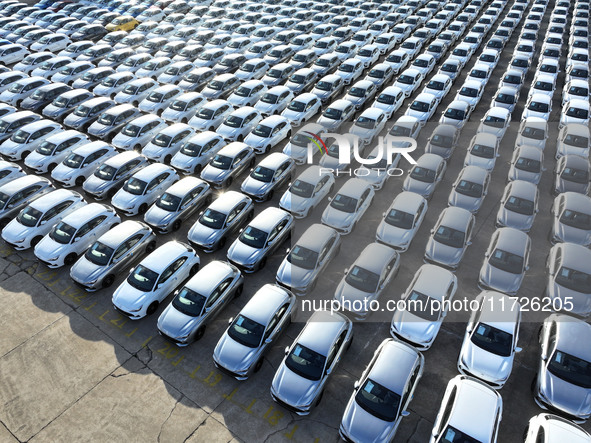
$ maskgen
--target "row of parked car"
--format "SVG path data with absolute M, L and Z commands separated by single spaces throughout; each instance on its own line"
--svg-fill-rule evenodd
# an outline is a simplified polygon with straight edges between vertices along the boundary
M 258 27 L 246 18 L 265 6 L 246 4 L 234 9 L 202 8 L 196 32 L 143 22 L 146 37 L 189 33 L 158 41 L 143 54 L 132 55 L 124 49 L 98 68 L 84 57 L 100 64 L 118 50 L 111 46 L 134 36 L 126 33 L 137 23 L 125 18 L 107 37 L 107 47 L 86 46 L 83 59 L 63 64 L 73 71 L 72 63 L 88 63 L 79 71 L 54 79 L 57 73 L 37 72 L 53 88 L 74 86 L 74 91 L 61 91 L 46 101 L 33 98 L 31 82 L 1 97 L 0 101 L 41 112 L 49 119 L 7 107 L 0 124 L 9 140 L 0 150 L 7 159 L 20 160 L 38 173 L 50 172 L 54 181 L 65 187 L 77 185 L 95 199 L 107 198 L 125 216 L 143 213 L 145 222 L 122 220 L 113 208 L 99 203 L 86 204 L 79 193 L 65 189 L 53 190 L 48 179 L 24 175 L 16 164 L 2 164 L 0 195 L 11 220 L 3 230 L 2 237 L 20 250 L 34 245 L 36 255 L 51 267 L 73 264 L 70 275 L 89 291 L 113 285 L 116 273 L 129 268 L 141 254 L 147 254 L 112 295 L 114 306 L 133 319 L 152 314 L 170 293 L 179 288 L 157 321 L 160 333 L 182 346 L 202 337 L 207 324 L 230 300 L 242 293 L 243 274 L 258 270 L 291 233 L 295 217 L 304 217 L 332 191 L 336 178 L 313 165 L 297 177 L 280 200 L 281 209 L 269 208 L 254 217 L 254 201 L 269 199 L 302 160 L 308 144 L 302 141 L 303 129 L 334 130 L 360 112 L 351 129 L 368 147 L 405 100 L 425 81 L 427 85 L 389 132 L 416 137 L 505 7 L 505 2 L 420 3 L 412 0 L 402 4 L 383 4 L 376 10 L 354 1 L 333 6 L 345 14 L 324 17 L 326 24 L 304 23 L 332 6 L 293 8 L 289 1 L 271 8 L 277 16 L 294 15 L 259 24 L 288 28 L 282 31 Z M 322 214 L 322 224 L 313 225 L 296 241 L 277 271 L 277 285 L 263 285 L 221 336 L 213 355 L 217 367 L 242 380 L 261 367 L 263 354 L 294 316 L 295 296 L 310 293 L 321 272 L 338 252 L 342 236 L 351 232 L 388 176 L 384 175 L 346 181 Z M 502 410 L 500 395 L 476 378 L 499 388 L 509 375 L 518 337 L 520 312 L 518 306 L 508 314 L 504 330 L 486 309 L 509 298 L 512 286 L 495 287 L 484 281 L 483 286 L 501 292 L 485 291 L 479 297 L 480 309 L 469 321 L 457 368 L 464 374 L 451 380 L 433 430 L 433 441 L 495 441 Z M 397 311 L 391 323 L 392 338 L 380 345 L 357 385 L 343 417 L 340 436 L 351 441 L 386 440 L 393 437 L 424 369 L 423 351 L 432 345 L 445 313 L 426 319 L 423 312 Z M 334 297 L 343 300 L 359 294 L 376 300 L 398 272 L 401 251 L 407 249 L 427 210 L 427 201 L 444 172 L 459 132 L 445 114 L 428 145 L 378 229 L 376 242 L 367 246 L 340 281 Z M 289 349 L 273 380 L 271 391 L 274 400 L 303 415 L 319 402 L 326 384 L 352 339 L 352 323 L 345 315 L 314 314 Z M 464 168 L 428 244 L 426 257 L 435 264 L 455 268 L 460 261 L 445 255 L 457 239 L 449 224 L 466 215 L 472 229 L 479 204 L 469 181 L 485 178 L 495 162 L 482 164 L 479 150 L 490 152 L 486 141 L 501 139 L 509 119 L 502 119 L 500 90 L 470 147 Z M 552 369 L 537 378 L 555 376 L 572 386 L 571 400 L 584 391 L 585 355 L 567 345 L 569 334 L 589 335 L 588 324 L 551 316 L 540 335 L 543 361 L 552 360 Z M 501 50 L 495 37 L 509 37 L 524 15 L 527 2 L 516 2 L 490 39 L 455 102 L 467 103 L 468 117 L 481 95 Z M 457 277 L 441 266 L 428 264 L 420 268 L 404 297 L 452 298 L 457 288 Z M 527 238 L 528 225 L 517 215 L 517 229 L 503 226 L 493 237 L 483 271 L 514 261 L 497 253 Z M 564 429 L 587 440 L 584 431 L 548 414 L 532 418 L 527 438 L 535 441 L 544 429 Z M 160 60 L 159 48 L 181 52 L 191 46 L 173 42 L 201 33 L 207 41 L 192 60 Z M 188 233 L 189 245 L 174 240 L 156 248 L 155 234 L 174 230 L 200 208 L 205 208 Z M 208 251 L 225 246 L 227 238 L 243 228 L 228 250 L 228 262 L 211 261 L 201 269 L 196 247 Z M 230 186 L 233 178 L 255 164 L 255 153 L 266 154 L 242 184 L 240 192 L 228 191 L 212 202 L 212 188 Z M 570 410 L 540 385 L 541 405 L 578 419 L 587 412 Z M 313 114 L 327 105 L 317 124 L 309 124 L 296 134 L 282 153 L 267 153 Z M 582 264 L 576 244 L 562 243 L 555 247 L 560 256 Z M 547 3 L 536 0 L 523 28 L 541 21 Z M 70 125 L 67 119 L 79 113 L 112 130 L 103 132 L 87 119 L 84 126 Z M 231 55 L 251 52 L 257 46 L 274 54 L 245 61 Z M 64 95 L 88 94 L 90 88 L 98 97 L 60 106 Z M 190 83 L 189 76 L 210 74 L 201 93 L 183 87 L 183 80 L 200 88 L 201 77 Z M 527 147 L 533 131 L 532 118 L 525 118 L 520 131 Z M 514 159 L 512 183 L 523 182 L 521 155 Z M 164 19 L 177 12 L 147 8 L 141 13 Z M 328 151 L 319 162 L 339 168 L 334 149 Z M 420 335 L 410 329 L 419 317 L 430 330 Z M 575 265 L 558 261 L 552 272 L 569 281 L 562 269 Z M 180 152 L 187 157 L 206 157 L 205 163 L 179 163 Z M 425 80 L 449 49 L 452 53 L 429 82 Z M 338 67 L 335 75 L 320 75 L 313 67 Z M 481 17 L 459 45 L 452 47 L 481 12 Z M 224 67 L 223 59 L 235 61 L 231 71 L 214 76 Z M 168 159 L 157 150 L 172 147 L 179 150 Z M 352 85 L 343 99 L 331 101 L 348 83 Z M 35 60 L 21 65 L 35 77 Z M 584 2 L 579 2 L 575 20 L 583 20 Z M 206 15 L 227 16 L 227 10 L 243 23 Z M 479 83 L 480 94 L 475 101 L 470 86 Z M 336 32 L 347 22 L 350 29 L 340 38 Z M 34 150 L 20 147 L 41 138 Z M 188 63 L 206 60 L 206 65 L 194 69 Z M 49 116 L 51 106 L 68 110 Z M 351 312 L 354 318 L 364 319 L 367 313 Z M 126 3 L 106 2 L 116 10 Z M 463 249 L 471 238 L 464 229 Z M 574 136 L 565 129 L 566 146 Z M 259 43 L 246 42 L 258 32 Z M 196 124 L 196 117 L 216 123 Z M 278 135 L 274 143 L 266 146 L 270 135 Z M 65 116 L 66 131 L 57 124 Z M 231 132 L 247 123 L 247 131 Z M 557 198 L 576 199 L 567 192 Z M 484 350 L 486 358 L 471 358 Z M 579 283 L 581 272 L 570 276 Z M 375 63 L 387 52 L 385 63 Z M 280 47 L 289 41 L 298 47 Z M 494 372 L 501 360 L 504 370 Z M 305 35 L 313 30 L 323 36 Z

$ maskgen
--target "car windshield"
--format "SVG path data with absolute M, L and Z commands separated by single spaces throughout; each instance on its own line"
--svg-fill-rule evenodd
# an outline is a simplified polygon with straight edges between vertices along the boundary
M 53 143 L 46 141 L 45 141 L 39 145 L 36 150 L 36 152 L 42 155 L 47 156 L 52 155 L 57 145 Z
M 111 257 L 114 251 L 111 247 L 107 246 L 102 243 L 97 241 L 93 245 L 90 249 L 86 252 L 85 257 L 90 262 L 99 266 L 104 266 L 108 264 Z
M 493 159 L 495 156 L 495 148 L 491 146 L 484 145 L 478 144 L 474 144 L 470 151 L 471 154 L 478 157 L 489 159 Z
M 350 213 L 354 213 L 357 207 L 357 203 L 358 203 L 357 199 L 341 194 L 337 194 L 333 199 L 330 204 L 331 207 L 343 212 Z
M 127 125 L 126 125 L 121 132 L 123 134 L 130 137 L 137 137 L 140 132 L 142 128 L 142 127 L 131 123 Z
M 350 73 L 354 72 L 356 68 L 356 65 L 348 63 L 344 63 L 339 67 L 339 71 Z
M 561 215 L 559 221 L 564 224 L 578 229 L 587 230 L 591 230 L 591 215 L 568 209 L 565 209 Z
M 314 185 L 311 184 L 298 179 L 296 179 L 292 184 L 289 189 L 290 193 L 296 196 L 307 198 L 311 197 L 314 190 Z
M 472 98 L 478 97 L 479 93 L 478 89 L 464 86 L 460 91 L 459 94 L 463 96 L 470 97 L 474 97 Z
M 204 107 L 198 112 L 197 117 L 204 120 L 212 120 L 214 116 L 216 110 L 214 109 Z
M 345 282 L 351 286 L 363 292 L 372 293 L 376 291 L 379 281 L 379 275 L 375 273 L 365 269 L 357 265 L 355 265 L 347 274 L 345 278 Z
M 457 72 L 458 68 L 458 65 L 451 63 L 446 63 L 442 65 L 441 70 L 441 71 L 445 72 L 449 72 L 453 73 Z
M 486 126 L 490 126 L 496 128 L 502 128 L 506 125 L 506 120 L 502 118 L 494 116 L 489 115 L 484 119 L 484 123 Z
M 125 191 L 133 195 L 143 195 L 144 192 L 147 186 L 147 183 L 134 177 L 132 177 L 124 184 L 123 188 Z
M 173 300 L 172 304 L 176 310 L 191 317 L 196 317 L 200 316 L 206 301 L 206 297 L 184 286 Z
M 579 87 L 575 86 L 571 86 L 568 91 L 569 94 L 578 96 L 582 96 L 587 97 L 589 93 L 587 88 Z
M 230 169 L 232 165 L 233 159 L 232 157 L 224 156 L 226 155 L 217 154 L 211 161 L 211 165 L 218 169 L 224 170 L 228 170 Z
M 213 229 L 221 229 L 223 226 L 226 216 L 226 215 L 215 210 L 209 208 L 200 216 L 199 221 L 203 225 Z
M 529 138 L 537 140 L 544 140 L 546 131 L 543 129 L 531 126 L 525 126 L 520 134 L 524 137 Z
M 442 435 L 441 443 L 481 443 L 480 441 L 458 430 L 452 426 L 448 425 Z
M 80 168 L 83 163 L 85 159 L 86 158 L 76 153 L 72 153 L 64 160 L 63 164 L 68 167 L 73 169 L 77 169 Z
M 411 178 L 422 182 L 429 183 L 434 183 L 436 176 L 436 172 L 433 170 L 425 168 L 418 166 L 414 166 L 410 174 Z
M 117 117 L 117 115 L 109 113 L 105 113 L 101 115 L 97 121 L 101 124 L 105 126 L 111 126 L 114 122 Z
M 536 89 L 546 91 L 552 91 L 553 89 L 553 85 L 552 83 L 538 80 L 538 81 L 535 82 L 533 88 Z
M 114 177 L 117 172 L 117 168 L 107 164 L 103 164 L 94 172 L 94 176 L 95 176 L 105 181 L 111 181 Z
M 175 212 L 179 208 L 181 201 L 181 197 L 176 196 L 166 192 L 156 201 L 156 206 L 166 211 L 171 212 Z
M 508 210 L 514 212 L 525 215 L 533 215 L 535 208 L 534 202 L 530 200 L 525 199 L 514 196 L 510 196 L 505 203 L 504 207 Z
M 528 109 L 533 111 L 538 112 L 544 113 L 549 112 L 549 104 L 547 103 L 535 101 L 531 101 L 528 107 Z
M 245 346 L 252 348 L 256 348 L 261 342 L 265 330 L 265 326 L 258 323 L 240 314 L 239 314 L 227 330 L 228 335 L 237 342 Z
M 559 270 L 555 277 L 555 283 L 568 289 L 587 294 L 591 293 L 591 275 L 584 272 L 562 266 Z
M 243 122 L 243 118 L 234 115 L 230 115 L 224 122 L 224 125 L 234 128 L 239 128 L 241 127 Z
M 247 226 L 241 234 L 240 233 L 239 239 L 241 242 L 253 248 L 258 249 L 262 249 L 265 245 L 267 238 L 268 234 L 267 233 L 252 226 Z
M 21 211 L 17 217 L 17 221 L 21 224 L 28 227 L 35 227 L 43 215 L 43 213 L 36 209 L 28 205 L 23 211 Z
M 158 92 L 151 92 L 147 98 L 148 101 L 156 103 L 160 103 L 162 100 L 164 96 L 164 93 Z
M 441 303 L 438 301 L 422 293 L 413 290 L 406 301 L 406 311 L 424 320 L 432 322 L 438 320 L 441 310 Z
M 512 334 L 503 331 L 485 323 L 480 322 L 475 328 L 470 341 L 477 346 L 487 351 L 500 356 L 509 357 L 512 352 L 512 344 L 513 338 Z
M 587 148 L 588 146 L 588 138 L 583 136 L 574 135 L 574 134 L 567 133 L 563 140 L 565 144 L 579 148 Z
M 354 86 L 349 90 L 348 95 L 355 97 L 365 97 L 368 92 L 368 89 L 363 88 Z
M 297 343 L 285 359 L 286 366 L 292 371 L 304 378 L 315 381 L 320 380 L 322 375 L 326 359 L 326 357 L 308 348 Z
M 31 98 L 37 100 L 44 100 L 50 91 L 42 89 L 37 89 L 36 91 L 31 94 Z
M 453 248 L 464 248 L 465 233 L 461 231 L 445 226 L 439 226 L 433 236 L 433 239 L 438 242 Z
M 410 105 L 410 109 L 420 112 L 428 112 L 430 108 L 430 103 L 416 100 Z
M 267 168 L 259 165 L 251 172 L 250 176 L 255 179 L 262 182 L 266 183 L 270 183 L 272 181 L 275 171 L 272 169 Z
M 569 167 L 565 167 L 563 171 L 560 176 L 565 180 L 581 184 L 587 184 L 589 181 L 589 176 L 588 171 Z
M 517 84 L 517 85 L 521 84 L 522 79 L 518 76 L 509 74 L 503 78 L 503 82 L 511 84 Z
M 362 128 L 368 129 L 372 129 L 374 128 L 376 124 L 376 120 L 364 116 L 360 116 L 356 122 L 355 125 Z
M 496 97 L 495 101 L 500 102 L 498 103 L 513 104 L 515 101 L 515 96 L 513 95 L 503 93 L 499 93 Z M 500 119 L 502 122 L 504 122 L 504 120 Z M 491 116 L 487 117 L 490 118 L 490 117 Z
M 553 73 L 557 73 L 558 71 L 558 69 L 556 65 L 548 64 L 545 63 L 541 65 L 539 71 L 544 72 Z
M 541 171 L 541 161 L 532 159 L 521 157 L 516 160 L 515 166 L 517 169 L 522 170 L 528 172 L 537 173 Z
M 521 274 L 523 270 L 524 258 L 518 255 L 499 249 L 495 249 L 489 258 L 489 264 L 497 268 L 509 273 L 516 274 Z
M 400 395 L 395 393 L 376 382 L 368 378 L 359 389 L 355 397 L 355 401 L 365 410 L 372 415 L 384 421 L 391 422 L 395 421 L 397 417 L 401 399 Z
M 252 132 L 253 135 L 264 138 L 270 137 L 271 134 L 273 130 L 273 128 L 265 125 L 259 124 Z
M 319 253 L 306 248 L 296 244 L 291 250 L 287 257 L 288 262 L 295 266 L 305 269 L 314 269 L 318 260 Z
M 274 94 L 270 93 L 265 93 L 265 95 L 261 98 L 261 102 L 267 103 L 270 104 L 276 104 L 279 100 L 279 95 Z
M 414 218 L 413 214 L 402 211 L 395 209 L 391 209 L 385 218 L 385 222 L 388 224 L 398 228 L 407 230 L 413 227 Z
M 465 113 L 463 110 L 454 108 L 448 108 L 445 112 L 445 114 L 444 114 L 446 118 L 450 118 L 456 120 L 463 120 L 465 117 Z
M 50 232 L 49 237 L 58 243 L 63 244 L 69 244 L 73 237 L 77 229 L 64 222 L 61 222 Z M 0 207 L 5 206 L 1 203 L 4 201 L 0 192 Z
M 559 350 L 556 350 L 548 365 L 548 370 L 554 375 L 570 383 L 587 389 L 591 389 L 591 363 L 582 359 Z
M 569 107 L 567 111 L 566 110 L 566 115 L 574 118 L 583 119 L 587 119 L 588 117 L 588 111 L 585 109 L 578 108 L 574 107 Z
M 133 287 L 143 292 L 150 292 L 153 288 L 159 276 L 157 273 L 144 266 L 139 264 L 127 279 L 127 282 Z
M 215 81 L 211 81 L 207 86 L 207 88 L 215 90 L 222 90 L 225 84 L 225 82 L 217 80 L 213 80 Z
M 18 143 L 25 143 L 30 135 L 29 133 L 23 130 L 17 130 L 11 137 L 11 141 Z
M 478 183 L 471 182 L 467 180 L 460 180 L 455 189 L 460 194 L 475 198 L 481 198 L 483 191 L 483 185 Z

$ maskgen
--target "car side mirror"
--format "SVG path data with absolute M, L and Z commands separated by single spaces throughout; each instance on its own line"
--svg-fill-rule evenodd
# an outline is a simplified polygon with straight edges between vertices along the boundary
M 328 197 L 328 201 L 331 202 L 332 202 L 333 198 L 332 197 Z
M 288 347 L 286 347 L 284 351 L 285 355 L 287 356 L 289 354 L 290 348 Z
M 435 230 L 433 229 L 431 229 L 430 232 L 431 235 L 434 235 L 435 234 Z
M 520 347 L 516 347 L 515 350 L 516 353 L 520 353 L 522 350 L 522 348 Z
M 209 313 L 211 311 L 212 307 L 210 305 L 209 307 L 205 307 L 204 311 L 205 313 Z
M 547 360 L 547 356 L 544 350 L 541 355 L 541 357 L 542 361 L 546 361 Z
M 268 344 L 272 343 L 273 339 L 270 337 L 269 337 L 265 339 L 264 343 L 267 344 Z
M 47 222 L 47 220 L 41 220 L 40 222 L 40 226 L 42 226 L 46 224 Z
M 234 317 L 230 317 L 228 320 L 228 324 L 232 324 L 232 323 L 234 319 Z
M 332 368 L 330 367 L 326 369 L 325 373 L 326 375 L 330 375 L 332 372 Z
M 403 411 L 402 411 L 401 415 L 403 416 L 401 417 L 406 417 L 410 415 L 410 412 L 409 412 L 405 410 Z
M 74 243 L 76 243 L 80 241 L 80 237 L 75 237 L 73 240 Z
M 349 271 L 349 268 L 345 268 L 344 270 L 344 274 L 347 275 Z

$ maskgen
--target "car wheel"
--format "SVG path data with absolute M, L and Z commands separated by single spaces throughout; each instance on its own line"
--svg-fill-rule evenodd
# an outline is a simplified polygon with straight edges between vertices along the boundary
M 253 219 L 254 217 L 254 211 L 250 211 L 247 217 L 247 221 L 249 221 Z
M 254 167 L 255 163 L 255 158 L 254 158 L 250 161 L 249 166 L 250 167 L 252 167 L 250 168 Z
M 196 264 L 192 266 L 189 272 L 190 276 L 194 276 L 199 270 L 199 264 Z
M 233 181 L 233 179 L 234 178 L 230 177 L 225 181 L 225 187 L 230 187 Z
M 210 126 L 212 127 L 208 128 L 209 131 L 215 131 L 215 127 L 214 126 Z
M 323 395 L 324 391 L 322 391 L 319 396 L 315 403 L 315 406 L 318 406 L 320 403 L 323 397 Z
M 266 200 L 268 200 L 266 201 L 272 200 L 274 194 L 274 190 L 272 190 L 268 192 Z
M 25 151 L 22 153 L 21 160 L 23 160 L 32 152 L 28 151 Z
M 140 144 L 137 144 L 133 146 L 133 150 L 137 151 L 141 151 L 142 148 Z
M 70 265 L 74 264 L 78 257 L 76 253 L 70 253 L 65 257 L 64 262 L 65 265 Z
M 244 137 L 241 135 L 240 134 L 237 138 L 238 143 L 239 142 L 242 142 Z
M 194 170 L 193 174 L 196 175 L 200 175 L 201 171 L 202 171 L 202 167 L 201 165 L 197 165 Z
M 265 359 L 261 356 L 254 366 L 253 371 L 255 373 L 261 370 L 264 360 Z
M 267 260 L 266 256 L 265 258 L 264 256 L 263 259 L 259 262 L 258 269 L 260 270 L 264 268 L 266 264 Z
M 222 237 L 218 242 L 216 250 L 217 249 L 221 249 L 225 246 L 226 242 L 226 238 L 224 237 Z
M 178 231 L 180 228 L 182 224 L 182 221 L 180 219 L 176 219 L 172 226 L 172 230 L 174 231 Z
M 58 164 L 53 163 L 48 166 L 48 172 L 50 173 L 54 170 L 57 165 Z
M 267 154 L 268 154 L 271 149 L 271 146 L 269 145 L 267 145 L 264 150 L 264 153 Z
M 102 286 L 104 288 L 108 288 L 114 283 L 115 277 L 113 274 L 109 274 L 103 279 Z
M 164 164 L 169 165 L 171 161 L 172 157 L 170 154 L 168 155 L 164 158 Z
M 132 104 L 134 107 L 138 107 L 139 103 L 140 102 L 134 101 L 133 100 Z
M 142 203 L 138 209 L 138 214 L 143 214 L 147 211 L 148 207 L 149 206 L 145 203 Z
M 205 332 L 206 328 L 206 326 L 204 325 L 197 330 L 194 337 L 194 341 L 196 341 L 200 340 L 203 336 Z
M 80 175 L 77 179 L 76 177 L 75 184 L 77 186 L 82 186 L 85 180 L 85 177 L 81 176 Z
M 155 301 L 149 305 L 146 312 L 147 315 L 151 315 L 155 313 L 158 308 L 159 302 L 157 301 Z
M 243 291 L 243 284 L 241 284 L 236 290 L 234 294 L 234 298 L 238 298 L 242 295 Z
M 110 95 L 110 99 L 113 100 L 114 100 L 114 99 L 116 95 L 117 94 L 113 93 Z
M 189 121 L 185 118 L 182 118 L 181 121 L 181 123 L 187 124 L 188 122 Z
M 290 129 L 287 134 L 286 138 L 289 138 L 287 139 L 291 138 L 292 132 Z
M 41 240 L 44 237 L 40 236 L 35 236 L 31 241 L 31 247 L 35 247 Z
M 156 241 L 152 241 L 147 245 L 146 249 L 146 253 L 150 254 L 151 253 L 156 249 Z
M 119 225 L 119 222 L 116 222 L 112 224 L 109 229 L 112 229 Z
M 159 116 L 160 117 L 162 115 L 163 111 L 162 109 L 158 109 L 156 113 L 158 117 Z
M 18 100 L 15 104 L 16 104 L 16 107 L 20 107 L 22 103 L 22 100 Z

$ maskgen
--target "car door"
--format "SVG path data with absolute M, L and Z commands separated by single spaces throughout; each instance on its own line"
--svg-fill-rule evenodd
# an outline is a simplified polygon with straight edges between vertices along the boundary
M 289 219 L 282 219 L 271 231 L 267 239 L 265 247 L 267 251 L 265 255 L 268 255 L 272 253 L 279 247 L 282 242 L 284 237 L 283 232 L 287 225 Z
M 78 242 L 79 246 L 79 250 L 83 250 L 87 248 L 95 241 L 98 236 L 97 228 L 106 220 L 107 216 L 105 215 L 101 215 L 96 217 L 87 223 L 82 227 L 80 229 L 74 238 L 75 243 L 77 236 L 80 240 Z
M 246 161 L 247 155 L 248 155 L 248 151 L 249 150 L 245 149 L 244 150 L 237 154 L 233 162 L 231 169 L 231 174 L 232 176 L 236 176 L 240 174 L 248 165 Z
M 231 277 L 224 280 L 216 287 L 208 298 L 204 306 L 204 318 L 210 320 L 216 317 L 220 312 L 225 305 L 231 298 L 229 293 L 229 289 L 233 279 Z
M 158 280 L 156 288 L 159 292 L 156 295 L 160 302 L 164 300 L 176 287 L 182 283 L 181 275 L 179 271 L 189 257 L 184 256 L 179 258 L 172 263 L 163 271 Z
M 225 221 L 224 228 L 228 234 L 235 232 L 242 224 L 244 217 L 244 210 L 247 206 L 247 202 L 243 201 L 236 205 L 228 214 Z

